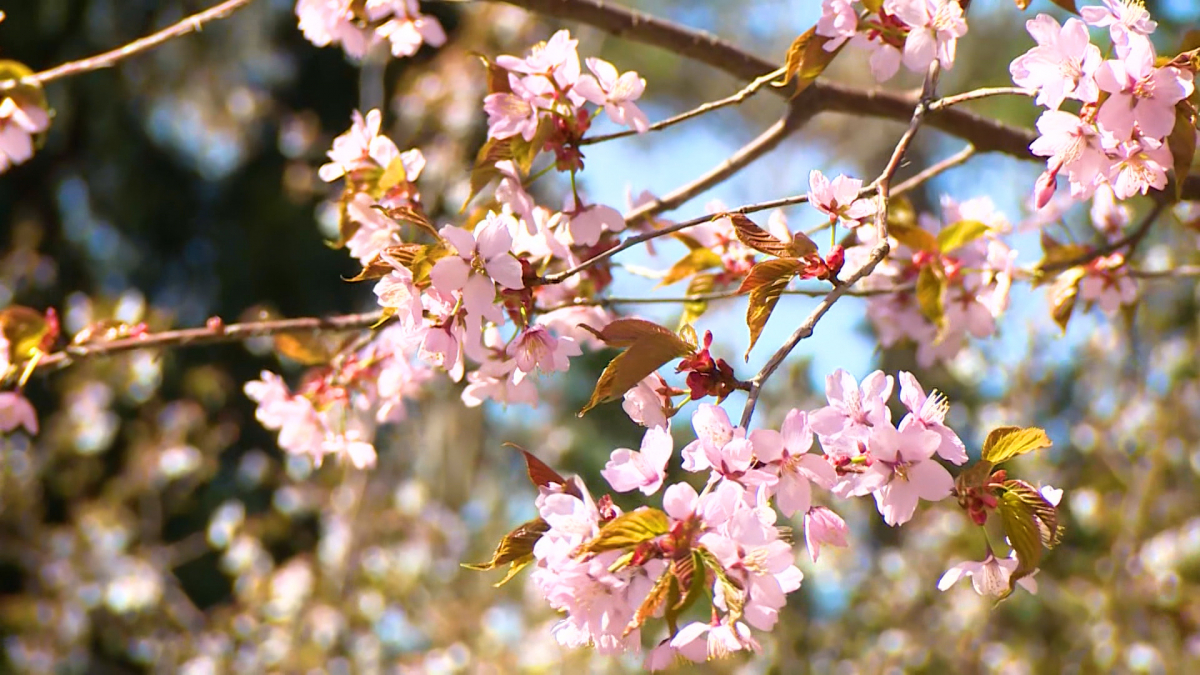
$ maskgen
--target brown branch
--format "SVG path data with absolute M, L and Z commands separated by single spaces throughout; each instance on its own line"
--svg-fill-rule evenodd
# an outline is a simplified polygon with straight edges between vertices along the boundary
M 323 318 L 317 317 L 286 319 L 239 323 L 226 325 L 217 323 L 202 328 L 180 329 L 147 334 L 142 336 L 68 346 L 41 358 L 36 365 L 37 370 L 66 367 L 79 360 L 150 348 L 183 347 L 233 342 L 274 335 L 311 332 L 335 332 L 365 329 L 377 323 L 383 317 L 380 311 L 343 315 Z
M 19 80 L 6 80 L 0 83 L 0 91 L 5 91 L 20 85 L 38 85 L 58 79 L 111 66 L 126 58 L 160 45 L 172 39 L 201 29 L 204 24 L 214 20 L 223 18 L 249 4 L 253 0 L 227 0 L 218 5 L 187 17 L 164 29 L 115 49 L 90 57 L 70 62 L 24 77 Z
M 1133 232 L 1121 238 L 1089 251 L 1075 258 L 1038 268 L 1034 274 L 1042 276 L 1048 273 L 1058 272 L 1087 264 L 1099 258 L 1109 255 L 1127 247 L 1132 251 L 1141 241 L 1167 205 L 1165 201 L 1157 201 Z

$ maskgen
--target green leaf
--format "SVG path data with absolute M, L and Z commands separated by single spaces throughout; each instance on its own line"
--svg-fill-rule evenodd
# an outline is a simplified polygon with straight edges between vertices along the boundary
M 468 206 L 474 198 L 478 194 L 495 178 L 501 176 L 500 172 L 495 166 L 497 162 L 513 159 L 512 137 L 500 140 L 489 138 L 480 149 L 470 175 L 469 183 L 470 189 L 468 196 L 460 209 L 460 213 L 465 212 Z
M 1185 100 L 1177 102 L 1174 127 L 1167 139 L 1167 144 L 1173 158 L 1173 164 L 1175 183 L 1175 200 L 1181 199 L 1185 181 L 1190 172 L 1196 151 L 1196 135 L 1195 114 L 1189 102 Z
M 997 465 L 1015 457 L 1037 450 L 1051 447 L 1052 443 L 1043 429 L 1035 427 L 1025 428 L 1013 426 L 996 428 L 989 434 L 984 444 L 982 452 L 982 459 Z
M 1044 255 L 1042 260 L 1037 264 L 1036 271 L 1038 278 L 1036 283 L 1044 283 L 1047 275 L 1061 269 L 1065 265 L 1078 260 L 1090 252 L 1090 248 L 1084 245 L 1071 243 L 1067 244 L 1059 243 L 1043 231 L 1041 238 L 1041 243 Z
M 593 539 L 580 546 L 578 554 L 597 553 L 614 550 L 619 550 L 634 546 L 668 533 L 670 525 L 666 514 L 658 509 L 643 507 L 631 512 L 623 514 L 605 524 Z
M 798 260 L 782 258 L 761 262 L 755 265 L 740 287 L 739 292 L 749 290 L 750 295 L 747 307 L 746 321 L 750 332 L 750 341 L 745 356 L 747 362 L 750 353 L 759 338 L 779 299 L 791 279 L 798 271 Z
M 745 592 L 737 582 L 729 576 L 727 571 L 713 554 L 705 548 L 699 548 L 697 552 L 703 566 L 714 574 L 716 586 L 720 591 L 725 601 L 730 622 L 737 621 L 742 617 L 745 604 Z
M 916 285 L 916 296 L 919 308 L 923 316 L 940 329 L 944 323 L 944 296 L 946 288 L 945 279 L 937 273 L 933 265 L 925 265 L 920 270 Z
M 489 561 L 475 564 L 463 563 L 462 567 L 477 571 L 489 571 L 508 563 L 510 571 L 494 586 L 499 587 L 515 576 L 518 572 L 533 561 L 533 547 L 544 533 L 549 530 L 549 526 L 543 519 L 539 518 L 524 523 L 505 536 L 498 545 Z
M 1060 274 L 1049 290 L 1048 297 L 1053 321 L 1059 326 L 1061 331 L 1065 333 L 1069 321 L 1073 313 L 1077 300 L 1080 281 L 1086 276 L 1086 271 L 1080 267 L 1074 267 Z
M 736 213 L 725 213 L 714 216 L 714 220 L 719 218 L 726 217 L 731 221 L 738 239 L 747 246 L 762 253 L 782 258 L 794 257 L 791 244 L 780 240 L 754 223 L 744 214 Z
M 987 234 L 990 229 L 988 225 L 982 222 L 973 220 L 961 220 L 942 229 L 936 237 L 940 251 L 947 253 L 963 246 Z
M 878 14 L 882 8 L 884 0 L 863 0 L 862 4 L 866 8 L 869 13 Z
M 582 416 L 597 405 L 620 398 L 643 379 L 670 361 L 693 354 L 695 349 L 677 334 L 662 326 L 639 319 L 617 319 L 599 331 L 584 324 L 579 327 L 591 332 L 608 345 L 627 349 L 609 363 L 599 378 L 589 401 L 578 414 Z
M 1057 507 L 1046 499 L 1039 490 L 1027 482 L 1018 480 L 1009 480 L 1003 483 L 1004 488 L 1019 497 L 1028 507 L 1038 527 L 1042 545 L 1047 549 L 1051 549 L 1061 543 L 1063 528 L 1058 521 Z
M 724 267 L 719 255 L 709 248 L 700 247 L 691 250 L 671 267 L 658 285 L 658 287 L 668 286 L 705 270 Z
M 685 327 L 691 327 L 707 310 L 709 304 L 707 300 L 694 300 L 683 303 L 683 310 L 680 320 L 680 328 L 681 332 Z M 715 276 L 711 274 L 698 274 L 693 277 L 687 288 L 687 296 L 697 296 L 707 294 L 713 291 L 715 287 Z M 693 327 L 692 331 L 693 337 L 695 332 Z
M 1010 576 L 1008 592 L 1003 595 L 1001 599 L 1011 593 L 1019 579 L 1029 576 L 1039 566 L 1043 552 L 1042 540 L 1037 521 L 1031 509 L 1017 493 L 1008 490 L 1000 495 L 998 508 L 1005 532 L 1018 560 L 1018 566 Z
M 775 85 L 783 87 L 795 77 L 796 89 L 793 96 L 797 95 L 809 86 L 828 66 L 841 50 L 845 43 L 830 52 L 823 49 L 831 38 L 816 34 L 816 25 L 796 38 L 790 46 L 785 59 L 785 72 L 782 80 Z

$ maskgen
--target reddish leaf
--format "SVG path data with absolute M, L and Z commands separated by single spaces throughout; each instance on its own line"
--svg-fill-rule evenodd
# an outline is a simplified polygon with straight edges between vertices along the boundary
M 1186 179 L 1189 175 L 1196 151 L 1196 125 L 1195 112 L 1188 101 L 1179 101 L 1176 106 L 1175 123 L 1172 131 L 1166 140 L 1173 159 L 1173 163 L 1175 186 L 1175 196 L 1177 200 L 1182 198 L 1183 187 Z
M 780 258 L 760 262 L 752 267 L 746 278 L 742 282 L 738 290 L 739 294 L 749 293 L 763 286 L 773 283 L 782 276 L 787 276 L 790 280 L 790 276 L 799 272 L 801 264 L 799 260 L 788 258 Z
M 666 601 L 672 587 L 676 582 L 671 569 L 667 568 L 659 577 L 635 613 L 633 618 L 623 631 L 622 637 L 628 636 L 632 632 L 640 628 L 646 620 L 655 614 Z
M 691 250 L 671 267 L 658 285 L 660 287 L 667 286 L 692 276 L 702 271 L 715 268 L 719 268 L 723 266 L 720 256 L 710 249 L 706 248 L 696 248 Z
M 745 356 L 747 362 L 749 356 L 783 291 L 797 271 L 796 261 L 787 259 L 763 261 L 753 268 L 750 275 L 743 284 L 742 289 L 747 287 L 747 282 L 754 280 L 748 303 L 746 319 L 750 334 L 750 341 Z M 760 270 L 757 275 L 754 270 Z
M 351 282 L 379 279 L 391 273 L 395 269 L 390 262 L 386 261 L 384 257 L 389 257 L 402 265 L 411 269 L 413 265 L 422 255 L 428 247 L 424 245 L 404 243 L 387 247 L 368 262 L 356 276 L 345 280 Z
M 758 226 L 743 214 L 737 213 L 716 214 L 715 219 L 725 217 L 729 218 L 735 230 L 737 238 L 745 245 L 757 251 L 770 255 L 782 258 L 793 257 L 792 247 L 789 243 L 780 240 Z
M 591 332 L 608 345 L 627 349 L 612 360 L 602 373 L 588 402 L 580 412 L 580 417 L 599 404 L 617 399 L 647 376 L 669 361 L 691 355 L 695 348 L 669 329 L 647 321 L 636 319 L 617 319 L 600 331 L 586 325 L 580 326 Z
M 796 38 L 790 46 L 785 59 L 785 72 L 782 80 L 777 86 L 784 86 L 794 78 L 796 79 L 796 91 L 793 95 L 797 95 L 809 86 L 826 68 L 841 50 L 845 43 L 830 51 L 823 49 L 830 38 L 816 34 L 816 27 L 814 26 Z
M 503 579 L 494 586 L 499 587 L 508 581 L 518 572 L 533 561 L 533 552 L 534 546 L 544 533 L 549 530 L 549 526 L 543 519 L 539 518 L 520 525 L 502 538 L 489 561 L 475 564 L 463 563 L 462 567 L 477 571 L 489 571 L 505 564 L 510 566 L 509 571 Z
M 562 486 L 567 486 L 567 480 L 535 456 L 529 452 L 518 448 L 523 455 L 525 460 L 527 470 L 527 474 L 530 480 L 535 487 L 550 487 L 553 483 Z

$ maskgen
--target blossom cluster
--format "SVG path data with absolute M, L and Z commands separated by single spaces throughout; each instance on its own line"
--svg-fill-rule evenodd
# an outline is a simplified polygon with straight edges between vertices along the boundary
M 712 598 L 711 619 L 677 626 L 647 657 L 647 668 L 662 669 L 679 656 L 697 662 L 759 647 L 753 631 L 771 631 L 789 594 L 799 588 L 804 577 L 795 564 L 791 543 L 778 528 L 775 507 L 786 517 L 802 517 L 809 554 L 816 562 L 822 545 L 846 546 L 847 525 L 832 509 L 813 503 L 813 485 L 839 498 L 872 495 L 885 521 L 895 527 L 912 519 L 919 500 L 939 501 L 953 494 L 954 482 L 942 461 L 960 465 L 968 459 L 963 442 L 945 423 L 948 401 L 936 392 L 927 394 L 911 373 L 900 372 L 900 399 L 909 411 L 897 426 L 888 406 L 896 381 L 878 370 L 860 382 L 841 369 L 827 378 L 827 406 L 811 411 L 791 410 L 779 429 L 748 430 L 733 425 L 723 407 L 701 403 L 691 420 L 697 438 L 680 450 L 683 471 L 708 475 L 704 490 L 698 492 L 686 481 L 667 484 L 674 445 L 669 427 L 653 426 L 646 431 L 639 449 L 615 449 L 601 474 L 615 493 L 638 491 L 650 497 L 661 493 L 662 510 L 645 507 L 625 514 L 607 494 L 595 501 L 578 478 L 542 484 L 537 504 L 545 528 L 531 550 L 534 561 L 533 583 L 552 607 L 566 613 L 553 634 L 565 646 L 594 645 L 602 654 L 639 649 L 641 628 L 651 615 L 674 617 L 688 604 L 665 590 L 672 583 L 689 598 L 688 585 L 702 583 Z M 814 436 L 820 441 L 820 452 L 814 452 Z
M 361 59 L 377 44 L 387 41 L 393 56 L 413 56 L 424 43 L 437 48 L 446 42 L 446 33 L 437 18 L 420 12 L 419 0 L 298 0 L 295 9 L 300 29 L 308 40 L 316 46 L 323 47 L 333 44 L 340 45 L 351 58 Z
M 849 41 L 853 46 L 870 51 L 870 69 L 878 82 L 886 81 L 896 74 L 901 64 L 913 72 L 924 73 L 935 60 L 946 70 L 953 67 L 957 50 L 957 40 L 968 33 L 963 7 L 958 0 L 885 0 L 873 3 L 875 9 L 861 6 L 858 0 L 823 0 L 821 16 L 816 27 L 816 34 L 827 39 L 823 49 L 833 51 Z
M 1157 26 L 1141 3 L 1104 0 L 1104 6 L 1081 7 L 1080 18 L 1069 18 L 1062 24 L 1045 13 L 1027 22 L 1027 29 L 1038 45 L 1013 61 L 1010 68 L 1014 83 L 1036 92 L 1036 102 L 1046 108 L 1036 123 L 1040 136 L 1031 146 L 1032 153 L 1047 158 L 1047 168 L 1037 182 L 1036 199 L 1039 209 L 1054 195 L 1059 175 L 1066 176 L 1073 198 L 1089 199 L 1102 186 L 1109 186 L 1118 200 L 1164 188 L 1173 157 L 1166 141 L 1176 123 L 1177 105 L 1194 93 L 1193 72 L 1186 63 L 1159 65 L 1150 36 Z M 1104 59 L 1100 48 L 1090 42 L 1088 25 L 1109 28 L 1112 58 Z M 1060 109 L 1066 100 L 1079 102 L 1078 113 Z

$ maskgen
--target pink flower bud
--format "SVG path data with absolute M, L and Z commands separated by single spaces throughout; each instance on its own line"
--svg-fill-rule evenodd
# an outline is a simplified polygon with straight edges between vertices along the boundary
M 1038 179 L 1035 185 L 1035 202 L 1037 210 L 1043 208 L 1049 203 L 1055 192 L 1057 187 L 1057 171 L 1046 170 Z
M 817 561 L 821 544 L 827 544 L 839 547 L 847 547 L 846 536 L 848 529 L 844 520 L 833 511 L 825 507 L 818 506 L 812 508 L 805 514 L 804 521 L 806 544 L 813 561 Z

